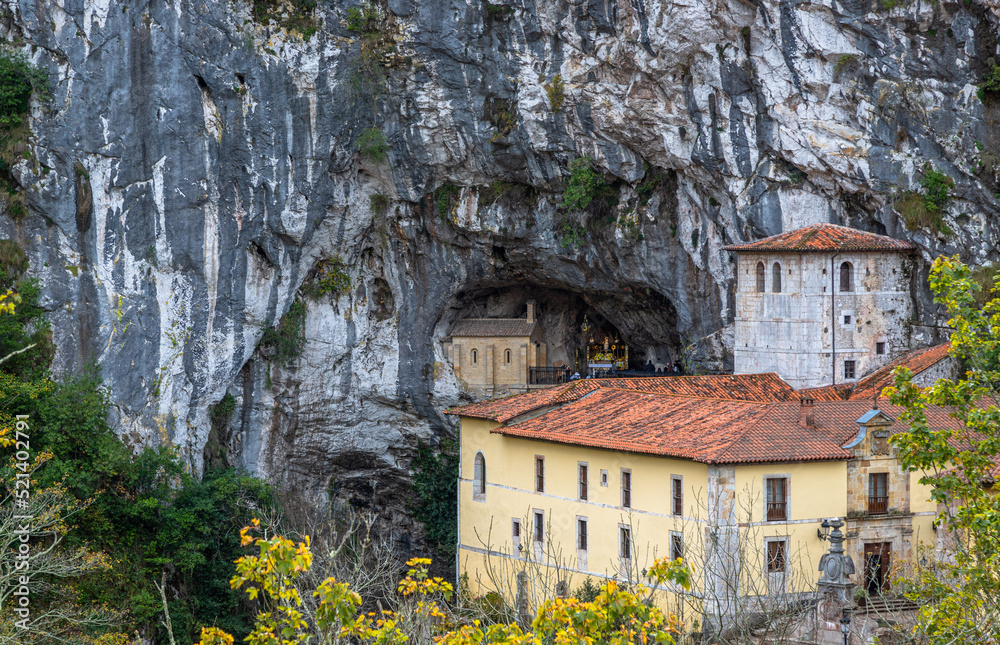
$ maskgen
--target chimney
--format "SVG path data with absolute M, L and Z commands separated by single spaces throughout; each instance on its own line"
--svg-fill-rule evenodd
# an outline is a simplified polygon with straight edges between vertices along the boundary
M 810 398 L 800 398 L 800 411 L 799 426 L 806 428 L 815 428 L 813 413 L 814 411 L 814 399 Z
M 527 300 L 527 322 L 530 324 L 535 322 L 535 300 Z

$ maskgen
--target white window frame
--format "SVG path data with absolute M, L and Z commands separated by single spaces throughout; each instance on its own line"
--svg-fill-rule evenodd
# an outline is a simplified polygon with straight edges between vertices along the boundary
M 512 555 L 518 558 L 522 557 L 522 550 L 523 526 L 521 518 L 512 518 L 511 526 L 512 534 Z M 514 528 L 517 527 L 517 535 L 514 534 Z
M 608 474 L 608 470 L 604 469 L 600 469 L 600 487 L 607 487 L 609 478 Z
M 683 559 L 684 555 L 684 542 L 683 533 L 680 531 L 669 531 L 669 542 L 668 546 L 670 550 L 670 559 L 673 560 L 674 558 L 675 547 L 676 541 L 679 541 L 680 547 L 680 554 Z

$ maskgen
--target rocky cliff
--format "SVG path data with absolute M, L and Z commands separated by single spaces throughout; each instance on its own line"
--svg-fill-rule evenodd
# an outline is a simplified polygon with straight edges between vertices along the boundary
M 7 1 L 2 22 L 6 39 L 50 71 L 52 99 L 32 105 L 30 154 L 12 170 L 28 201 L 26 218 L 0 218 L 0 237 L 16 237 L 30 252 L 33 273 L 42 279 L 62 371 L 96 359 L 109 383 L 121 434 L 136 445 L 172 440 L 199 469 L 207 453 L 315 496 L 330 491 L 387 509 L 400 509 L 414 444 L 452 432 L 441 410 L 463 396 L 439 344 L 456 318 L 466 315 L 521 315 L 524 299 L 533 294 L 553 349 L 572 341 L 584 313 L 616 329 L 640 356 L 673 361 L 683 349 L 691 364 L 725 369 L 731 340 L 733 263 L 721 246 L 827 220 L 915 241 L 925 264 L 937 254 L 958 252 L 978 264 L 997 259 L 1000 100 L 976 88 L 996 65 L 996 17 L 981 3 L 848 0 L 572 0 L 390 0 L 382 6 L 299 0 L 118 0 Z M 560 209 L 571 160 L 589 156 L 606 186 L 583 212 Z M 304 305 L 305 346 L 295 358 L 260 342 L 298 298 Z M 953 182 L 943 216 L 920 210 L 921 178 L 941 171 Z M 914 321 L 915 340 L 926 340 L 935 315 L 925 288 L 915 288 L 923 321 Z M 236 414 L 212 431 L 208 409 L 228 392 L 236 398 Z

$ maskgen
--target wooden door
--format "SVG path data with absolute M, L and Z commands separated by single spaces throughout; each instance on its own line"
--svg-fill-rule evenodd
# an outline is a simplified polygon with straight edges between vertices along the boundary
M 864 547 L 865 567 L 865 587 L 870 597 L 888 592 L 890 586 L 889 573 L 891 558 L 891 543 L 884 542 L 880 543 L 866 543 Z

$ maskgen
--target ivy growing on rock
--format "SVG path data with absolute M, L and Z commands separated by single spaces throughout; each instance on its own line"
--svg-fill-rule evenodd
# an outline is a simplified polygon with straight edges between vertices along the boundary
M 297 298 L 290 306 L 287 312 L 281 319 L 277 327 L 267 327 L 264 332 L 259 345 L 266 355 L 281 363 L 286 364 L 298 357 L 305 342 L 304 328 L 306 311 L 306 305 Z
M 23 53 L 0 49 L 0 182 L 6 194 L 5 198 L 8 214 L 15 220 L 27 215 L 21 186 L 10 171 L 19 160 L 33 158 L 27 146 L 30 133 L 26 118 L 32 96 L 43 101 L 49 96 L 47 71 L 31 64 Z
M 331 295 L 335 298 L 347 293 L 351 286 L 351 279 L 345 264 L 341 256 L 337 255 L 331 258 L 320 260 L 310 272 L 309 276 L 301 288 L 302 293 L 313 300 L 317 300 L 326 295 Z

